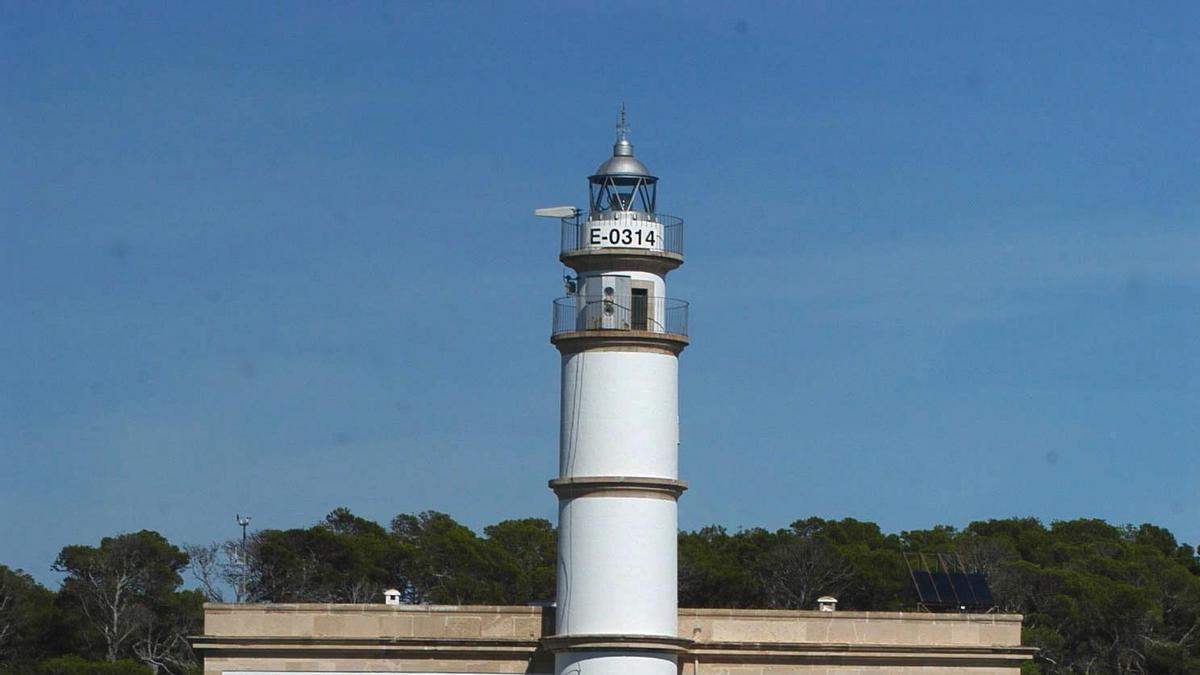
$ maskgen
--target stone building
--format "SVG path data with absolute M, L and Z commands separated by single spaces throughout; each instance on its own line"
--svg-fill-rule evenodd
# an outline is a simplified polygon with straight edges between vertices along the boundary
M 204 675 L 387 672 L 391 673 L 548 674 L 554 673 L 554 611 L 543 607 L 338 605 L 245 605 L 219 604 L 206 606 L 204 635 L 194 639 L 194 646 L 204 660 Z M 678 660 L 680 675 L 771 675 L 778 674 L 865 675 L 875 673 L 1014 675 L 1035 650 L 1020 646 L 1020 615 L 693 609 L 680 609 L 677 640 L 671 646 Z M 628 649 L 641 647 L 639 636 L 629 636 Z

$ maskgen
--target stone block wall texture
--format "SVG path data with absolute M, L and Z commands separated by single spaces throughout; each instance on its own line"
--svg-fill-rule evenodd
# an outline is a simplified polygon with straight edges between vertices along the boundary
M 1020 644 L 1021 616 L 992 614 L 986 615 L 881 612 L 823 612 L 809 611 L 680 609 L 679 635 L 700 642 L 849 643 L 858 645 L 1015 646 Z
M 539 607 L 456 606 L 408 606 L 320 604 L 239 605 L 224 604 L 207 604 L 205 608 L 204 636 L 343 637 L 492 638 L 515 638 L 540 639 L 546 630 L 545 621 L 548 613 L 552 632 L 553 612 Z
M 204 660 L 205 675 L 233 672 L 354 672 L 515 674 L 553 672 L 553 657 L 540 646 L 541 637 L 553 635 L 554 610 L 542 607 L 334 605 L 308 604 L 266 605 L 209 604 L 205 608 L 204 633 L 192 641 Z M 1010 615 L 683 609 L 679 610 L 679 636 L 692 642 L 679 653 L 680 675 L 873 675 L 881 673 L 922 674 L 1015 675 L 1033 651 L 1020 646 L 1021 616 Z

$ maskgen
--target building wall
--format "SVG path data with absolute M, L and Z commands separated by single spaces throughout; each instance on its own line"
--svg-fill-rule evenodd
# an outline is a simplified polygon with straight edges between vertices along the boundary
M 553 609 L 539 607 L 335 605 L 244 605 L 206 604 L 204 633 L 192 642 L 204 659 L 204 675 L 235 673 L 353 673 L 357 672 L 513 674 L 553 674 L 553 655 L 542 645 L 542 638 L 553 635 Z M 920 673 L 924 674 L 1015 675 L 1033 651 L 1020 646 L 1020 616 L 955 614 L 683 609 L 679 611 L 679 659 L 681 675 L 739 675 Z

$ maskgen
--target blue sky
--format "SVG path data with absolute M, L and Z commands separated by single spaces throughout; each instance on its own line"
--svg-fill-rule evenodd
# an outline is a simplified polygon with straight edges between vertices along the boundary
M 681 365 L 682 475 L 693 487 L 681 500 L 681 526 L 782 526 L 807 515 L 869 519 L 892 531 L 1012 515 L 1160 523 L 1196 544 L 1200 471 L 1200 142 L 1200 11 L 1192 4 L 1043 3 L 495 4 L 74 4 L 0 3 L 0 560 L 53 582 L 49 567 L 61 546 L 146 527 L 182 544 L 236 535 L 235 512 L 252 514 L 255 528 L 306 526 L 341 504 L 384 523 L 396 513 L 440 509 L 476 528 L 506 518 L 554 515 L 556 501 L 544 483 L 557 470 L 558 356 L 548 342 L 550 300 L 562 292 L 556 225 L 530 216 L 534 206 L 585 202 L 585 178 L 609 153 L 617 107 L 628 105 L 638 155 L 660 176 L 659 210 L 686 218 L 687 263 L 669 279 L 671 294 L 692 301 L 692 340 Z

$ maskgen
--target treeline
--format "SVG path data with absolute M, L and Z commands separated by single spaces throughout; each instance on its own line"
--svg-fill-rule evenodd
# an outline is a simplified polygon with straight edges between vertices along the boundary
M 877 610 L 914 610 L 918 602 L 904 554 L 947 554 L 988 579 L 999 612 L 1024 614 L 1023 644 L 1040 648 L 1039 660 L 1022 671 L 1030 673 L 1200 673 L 1200 560 L 1194 547 L 1179 543 L 1167 529 L 1151 525 L 1117 527 L 1093 518 L 1055 522 L 1048 527 L 1033 518 L 977 521 L 960 530 L 948 526 L 886 535 L 875 524 L 848 519 L 837 521 L 809 518 L 777 532 L 755 529 L 731 533 L 715 526 L 680 535 L 680 606 L 811 608 L 817 596 L 829 594 L 839 598 L 838 609 Z
M 34 675 L 181 675 L 199 670 L 185 637 L 201 631 L 203 601 L 381 603 L 383 589 L 397 588 L 406 602 L 417 604 L 517 604 L 553 600 L 557 533 L 544 519 L 508 520 L 486 527 L 481 536 L 442 513 L 401 514 L 385 526 L 338 508 L 313 527 L 252 532 L 243 558 L 241 539 L 180 547 L 149 531 L 105 537 L 98 545 L 65 546 L 53 567 L 65 576 L 57 592 L 43 587 L 25 573 L 0 566 L 0 671 Z M 1025 614 L 1025 643 L 1042 649 L 1039 660 L 1026 668 L 1029 673 L 1200 673 L 1200 562 L 1196 550 L 1155 525 L 1117 527 L 1099 520 L 1062 521 L 1046 526 L 1033 518 L 976 522 L 960 530 L 946 526 L 887 535 L 870 522 L 808 518 L 781 530 L 708 528 L 679 534 L 679 590 L 681 607 L 812 608 L 819 595 L 834 595 L 843 610 L 917 610 L 906 554 L 943 555 L 988 575 L 998 611 Z

